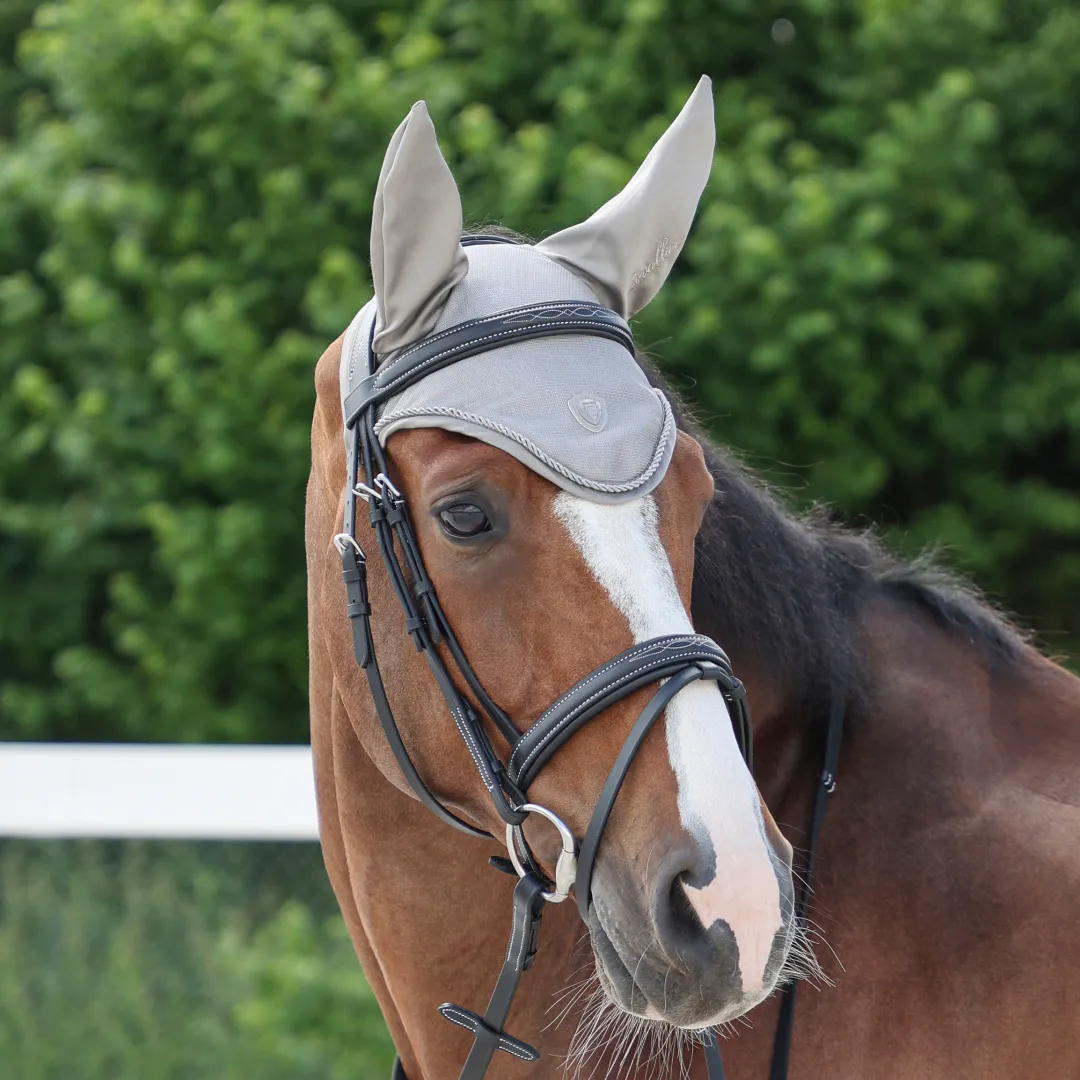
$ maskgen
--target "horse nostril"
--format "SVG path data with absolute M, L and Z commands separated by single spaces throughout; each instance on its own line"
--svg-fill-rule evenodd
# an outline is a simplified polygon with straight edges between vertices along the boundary
M 738 947 L 730 927 L 720 919 L 707 927 L 692 903 L 685 887 L 701 881 L 706 875 L 699 852 L 685 849 L 671 854 L 661 863 L 652 898 L 653 927 L 658 947 L 674 966 L 698 979 L 714 985 L 714 990 L 725 997 L 741 992 L 738 973 Z
M 669 891 L 669 903 L 672 927 L 681 929 L 688 937 L 704 933 L 705 929 L 697 913 L 691 904 L 684 888 L 685 872 L 675 875 Z
M 683 966 L 687 964 L 694 966 L 707 961 L 711 949 L 708 932 L 691 903 L 684 888 L 684 882 L 695 878 L 694 853 L 683 851 L 670 853 L 660 867 L 654 887 L 652 901 L 652 918 L 658 945 L 669 958 Z

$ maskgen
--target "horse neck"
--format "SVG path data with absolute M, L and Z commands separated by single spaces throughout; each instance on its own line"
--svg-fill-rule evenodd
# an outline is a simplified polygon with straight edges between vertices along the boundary
M 1080 731 L 1080 679 L 1024 644 L 1006 658 L 936 622 L 924 608 L 884 589 L 870 588 L 861 596 L 851 615 L 851 652 L 858 664 L 845 701 L 845 732 L 839 767 L 837 795 L 831 802 L 829 832 L 844 835 L 850 844 L 868 843 L 875 835 L 893 842 L 928 835 L 952 822 L 973 818 L 1004 786 L 1019 783 L 1057 801 L 1080 803 L 1074 777 Z M 801 687 L 770 677 L 751 661 L 746 666 L 747 695 L 755 706 L 755 778 L 767 804 L 797 847 L 802 844 L 822 761 L 824 716 L 820 701 Z
M 335 802 L 336 814 L 324 814 L 323 843 L 331 876 L 356 947 L 409 1076 L 456 1076 L 468 1046 L 460 1029 L 441 1018 L 436 1007 L 449 1000 L 482 1012 L 502 964 L 511 927 L 513 880 L 486 864 L 489 856 L 506 854 L 499 842 L 474 839 L 448 828 L 411 796 L 389 782 L 358 736 L 355 723 L 343 707 L 335 713 L 335 791 L 322 802 Z M 587 970 L 591 955 L 575 906 L 569 903 L 545 909 L 539 955 L 514 1006 L 513 1032 L 534 1037 L 553 1020 L 548 1011 L 561 993 Z M 573 1021 L 543 1036 L 546 1053 L 565 1053 L 574 1027 Z M 368 704 L 361 698 L 350 705 L 357 714 Z
M 746 687 L 754 723 L 757 784 L 775 816 L 799 827 L 807 819 L 813 786 L 821 766 L 824 729 L 833 703 L 843 703 L 848 733 L 840 768 L 843 776 L 864 768 L 873 785 L 936 787 L 942 800 L 961 806 L 984 786 L 995 762 L 988 726 L 1034 711 L 1042 718 L 1035 723 L 1061 726 L 1058 718 L 1080 701 L 1080 682 L 1024 644 L 1021 637 L 973 594 L 938 574 L 893 558 L 872 539 L 823 524 L 794 519 L 740 469 L 703 442 L 718 489 L 698 539 L 692 610 L 694 625 L 726 649 Z M 1046 694 L 1065 704 L 1046 710 Z M 962 774 L 971 780 L 970 792 L 957 780 Z M 1058 739 L 1048 731 L 1042 741 Z

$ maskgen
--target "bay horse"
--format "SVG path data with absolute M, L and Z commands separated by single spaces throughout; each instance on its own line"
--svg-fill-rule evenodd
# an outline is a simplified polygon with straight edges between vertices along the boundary
M 471 1034 L 436 1014 L 449 997 L 479 1012 L 503 961 L 512 883 L 483 861 L 501 855 L 508 814 L 478 775 L 478 747 L 460 737 L 464 712 L 508 769 L 525 732 L 569 689 L 661 635 L 723 644 L 753 715 L 754 773 L 743 760 L 722 684 L 699 679 L 681 687 L 637 745 L 607 819 L 584 905 L 548 904 L 540 946 L 510 1013 L 509 1026 L 540 1053 L 536 1063 L 498 1054 L 487 1074 L 504 1078 L 706 1076 L 702 1031 L 719 1024 L 728 1076 L 744 1080 L 767 1076 L 780 985 L 802 975 L 817 981 L 794 1019 L 792 1080 L 1080 1077 L 1080 682 L 973 592 L 940 571 L 891 556 L 873 536 L 793 514 L 706 438 L 655 370 L 617 342 L 621 325 L 659 290 L 684 241 L 713 156 L 713 117 L 705 79 L 625 190 L 587 221 L 536 244 L 462 241 L 460 200 L 421 102 L 391 140 L 375 200 L 371 258 L 376 297 L 319 360 L 307 507 L 311 724 L 323 854 L 336 898 L 409 1080 L 454 1078 L 470 1050 Z M 527 795 L 581 838 L 626 740 L 656 692 L 657 680 L 624 696 L 575 729 L 532 782 Z M 424 376 L 402 395 L 372 398 L 413 350 L 513 311 L 547 312 L 555 301 L 567 304 L 568 335 L 516 339 Z M 801 920 L 792 898 L 820 772 L 824 731 L 839 701 L 846 727 L 836 788 L 821 837 L 810 918 Z M 522 831 L 541 871 L 556 879 L 561 856 L 555 830 L 531 815 Z M 401 746 L 395 747 L 369 684 L 383 676 Z M 386 566 L 372 558 L 360 599 L 356 566 L 387 535 Z M 437 621 L 423 584 L 428 578 L 454 639 L 423 630 Z M 410 522 L 413 552 L 377 516 Z M 354 517 L 357 495 L 370 501 L 372 524 Z M 412 558 L 403 579 L 392 576 L 396 558 Z M 451 648 L 458 645 L 474 677 L 467 679 Z M 424 612 L 403 620 L 399 600 Z M 372 419 L 362 444 L 356 416 Z

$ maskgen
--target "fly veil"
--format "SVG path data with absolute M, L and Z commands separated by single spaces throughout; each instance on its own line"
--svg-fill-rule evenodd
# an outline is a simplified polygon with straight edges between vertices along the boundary
M 703 77 L 686 105 L 623 191 L 587 220 L 534 245 L 461 242 L 462 212 L 456 185 L 438 149 L 434 129 L 423 103 L 415 105 L 390 142 L 378 182 L 371 236 L 371 262 L 376 294 L 349 327 L 342 355 L 341 388 L 345 404 L 378 367 L 388 394 L 379 405 L 375 431 L 381 444 L 402 427 L 439 427 L 494 444 L 570 493 L 605 503 L 641 497 L 660 483 L 671 457 L 676 432 L 670 408 L 661 391 L 652 389 L 624 343 L 565 328 L 565 335 L 521 336 L 514 330 L 554 328 L 562 309 L 600 308 L 624 321 L 640 311 L 661 288 L 683 244 L 711 167 L 715 139 L 710 81 Z M 435 369 L 398 391 L 392 377 L 414 364 L 417 348 L 443 344 L 456 327 L 513 310 L 519 313 L 502 344 Z

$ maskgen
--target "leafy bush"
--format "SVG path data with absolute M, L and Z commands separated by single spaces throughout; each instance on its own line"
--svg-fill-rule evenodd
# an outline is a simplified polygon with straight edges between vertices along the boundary
M 315 922 L 308 908 L 294 901 L 286 904 L 272 922 L 260 929 L 250 942 L 230 939 L 226 956 L 230 970 L 244 980 L 248 995 L 234 1006 L 231 1015 L 246 1048 L 245 1080 L 275 1080 L 280 1076 L 304 1080 L 353 1080 L 357 1077 L 384 1077 L 390 1074 L 394 1053 L 378 1004 L 360 969 L 341 916 L 330 917 L 321 925 Z
M 420 5 L 391 0 L 273 3 L 242 0 L 62 0 L 32 8 L 22 0 L 0 20 L 0 249 L 0 680 L 0 737 L 300 740 L 306 733 L 302 504 L 315 357 L 367 298 L 366 239 L 373 187 L 387 137 L 416 97 L 428 99 L 473 221 L 497 219 L 536 235 L 582 218 L 623 183 L 703 70 L 716 79 L 719 145 L 714 176 L 677 277 L 639 321 L 638 334 L 693 397 L 714 431 L 802 499 L 832 499 L 852 517 L 880 520 L 911 548 L 934 540 L 1060 647 L 1080 630 L 1080 399 L 1077 148 L 1080 144 L 1080 11 L 1043 0 L 797 0 L 635 0 L 438 0 Z
M 316 1080 L 389 1075 L 393 1049 L 374 998 L 365 981 L 340 917 L 312 914 L 326 908 L 326 896 L 315 899 L 313 908 L 292 900 L 278 904 L 266 920 L 254 917 L 266 901 L 251 891 L 259 875 L 233 876 L 226 871 L 274 855 L 269 844 L 247 859 L 221 860 L 210 845 L 79 844 L 68 842 L 39 845 L 7 842 L 0 852 L 0 1076 L 29 1080 L 206 1080 Z M 275 851 L 291 869 L 295 893 L 298 862 Z M 321 892 L 329 891 L 320 869 Z

